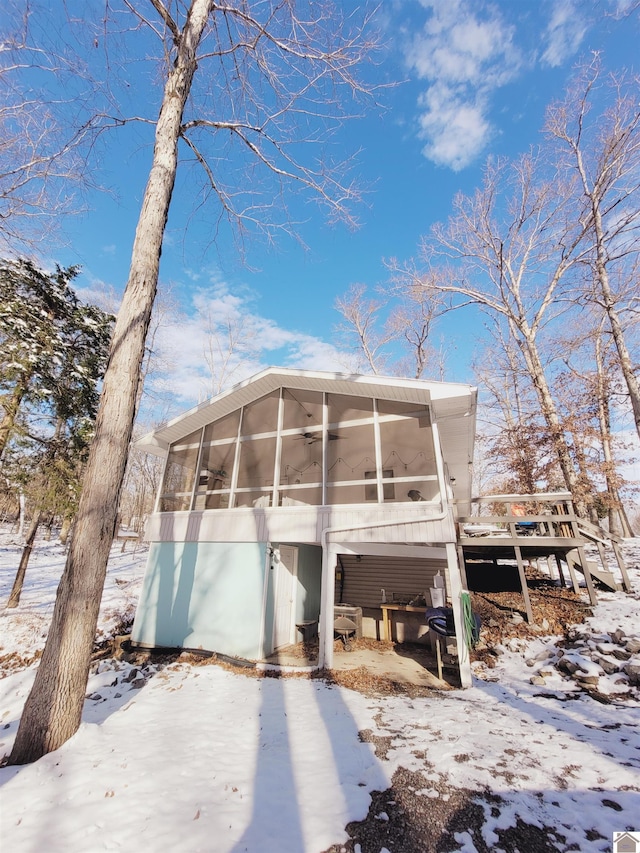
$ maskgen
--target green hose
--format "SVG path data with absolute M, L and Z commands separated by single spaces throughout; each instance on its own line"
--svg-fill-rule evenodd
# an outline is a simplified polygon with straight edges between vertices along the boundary
M 463 615 L 464 636 L 465 644 L 469 650 L 475 646 L 477 642 L 476 631 L 476 624 L 471 605 L 471 599 L 468 592 L 462 592 L 461 596 Z

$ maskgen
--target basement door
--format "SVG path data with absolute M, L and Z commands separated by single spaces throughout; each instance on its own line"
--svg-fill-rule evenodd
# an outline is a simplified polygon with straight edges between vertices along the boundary
M 292 643 L 294 639 L 295 594 L 298 569 L 298 547 L 283 545 L 279 547 L 280 559 L 276 566 L 275 593 L 275 608 L 273 646 L 274 650 Z

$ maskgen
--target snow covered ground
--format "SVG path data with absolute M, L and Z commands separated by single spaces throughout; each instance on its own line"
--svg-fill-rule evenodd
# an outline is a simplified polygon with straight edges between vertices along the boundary
M 494 670 L 478 670 L 472 689 L 421 696 L 368 697 L 314 678 L 253 678 L 212 665 L 198 666 L 181 662 L 135 669 L 125 661 L 103 660 L 90 678 L 82 728 L 66 745 L 32 765 L 0 769 L 1 848 L 12 853 L 90 853 L 94 851 L 132 849 L 145 853 L 212 851 L 216 853 L 316 853 L 343 849 L 360 853 L 418 850 L 497 851 L 611 851 L 614 832 L 640 831 L 640 702 L 609 689 L 611 704 L 599 702 L 581 690 L 569 691 L 558 673 L 547 677 L 544 688 L 531 683 L 532 673 L 553 652 L 558 638 L 542 638 L 505 648 Z M 32 556 L 19 609 L 0 614 L 0 756 L 9 753 L 36 665 L 30 661 L 42 647 L 65 555 L 58 544 L 40 542 Z M 618 628 L 627 639 L 640 636 L 640 540 L 626 545 L 634 594 L 604 593 L 587 628 L 599 644 L 607 643 Z M 118 545 L 112 553 L 99 627 L 105 637 L 116 628 L 120 615 L 135 607 L 147 552 L 121 553 Z M 20 550 L 7 536 L 0 540 L 0 601 L 7 600 Z M 412 847 L 409 840 L 438 815 L 445 815 L 437 836 Z M 363 821 L 370 828 L 359 837 L 352 821 Z

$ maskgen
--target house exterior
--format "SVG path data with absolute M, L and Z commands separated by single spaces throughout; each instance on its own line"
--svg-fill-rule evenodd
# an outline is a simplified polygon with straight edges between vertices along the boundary
M 136 446 L 165 458 L 164 474 L 154 513 L 148 521 L 149 558 L 131 641 L 141 646 L 196 648 L 257 661 L 302 638 L 298 626 L 317 622 L 320 636 L 319 667 L 332 667 L 335 605 L 348 604 L 362 609 L 362 630 L 365 636 L 381 637 L 383 600 L 408 599 L 433 587 L 436 574 L 444 578 L 446 595 L 454 610 L 463 685 L 471 684 L 470 670 L 463 646 L 462 586 L 456 548 L 456 512 L 469 513 L 477 389 L 464 384 L 269 368 L 171 421 L 139 440 Z M 399 639 L 425 640 L 424 613 L 401 613 L 392 629 Z

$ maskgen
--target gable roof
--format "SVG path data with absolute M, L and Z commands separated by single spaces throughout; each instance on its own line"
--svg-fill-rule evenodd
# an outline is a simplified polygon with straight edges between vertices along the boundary
M 281 387 L 329 392 L 336 394 L 367 397 L 421 404 L 430 404 L 433 420 L 438 423 L 443 453 L 451 475 L 455 480 L 454 492 L 465 499 L 470 498 L 471 482 L 470 465 L 473 459 L 477 397 L 477 389 L 471 385 L 372 375 L 349 374 L 270 367 L 161 425 L 135 442 L 137 448 L 163 457 L 171 444 L 200 428 Z

